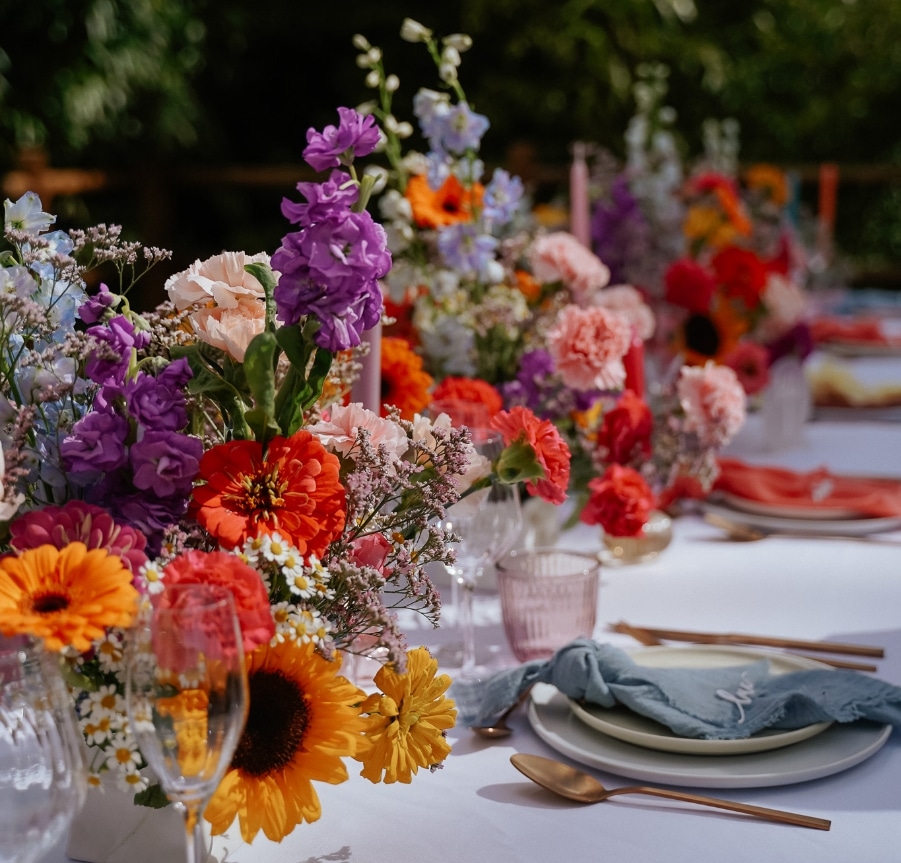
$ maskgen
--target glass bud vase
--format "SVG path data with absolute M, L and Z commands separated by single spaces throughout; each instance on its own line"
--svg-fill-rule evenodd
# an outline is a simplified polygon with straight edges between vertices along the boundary
M 650 562 L 657 558 L 662 551 L 668 547 L 672 539 L 672 521 L 669 515 L 661 511 L 655 510 L 650 515 L 642 536 L 618 537 L 604 533 L 603 538 L 604 549 L 602 553 L 602 562 L 609 565 L 626 565 Z

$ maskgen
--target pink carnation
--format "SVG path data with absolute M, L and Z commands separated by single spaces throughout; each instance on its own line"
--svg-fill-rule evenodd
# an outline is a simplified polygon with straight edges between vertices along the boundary
M 635 335 L 643 341 L 647 341 L 653 336 L 656 326 L 655 315 L 638 290 L 632 286 L 623 284 L 609 287 L 597 293 L 593 298 L 593 305 L 611 310 L 620 314 L 628 320 Z
M 368 566 L 374 568 L 382 575 L 386 577 L 390 576 L 392 570 L 386 569 L 385 564 L 392 547 L 388 539 L 381 533 L 377 533 L 357 538 L 353 541 L 351 549 L 351 560 L 359 566 Z
M 145 536 L 135 528 L 118 524 L 108 512 L 101 507 L 74 500 L 60 506 L 50 506 L 24 513 L 10 524 L 10 545 L 17 553 L 48 544 L 60 549 L 76 541 L 83 543 L 89 549 L 103 549 L 119 557 L 126 568 L 135 574 L 147 561 Z
M 246 351 L 252 339 L 264 330 L 266 317 L 264 300 L 251 297 L 239 296 L 234 307 L 227 308 L 217 307 L 200 309 L 191 315 L 190 319 L 195 333 L 202 341 L 222 350 L 239 363 L 244 361 Z
M 554 232 L 537 238 L 530 249 L 530 261 L 533 274 L 539 282 L 548 283 L 561 281 L 573 294 L 577 302 L 581 305 L 589 301 L 592 294 L 609 284 L 610 272 L 604 263 L 572 235 L 565 232 Z
M 165 284 L 165 288 L 176 308 L 181 310 L 192 307 L 205 307 L 212 303 L 221 308 L 234 308 L 241 296 L 263 299 L 264 289 L 258 280 L 244 268 L 247 263 L 269 263 L 269 257 L 264 252 L 251 256 L 241 252 L 225 252 L 202 261 L 197 260 L 186 270 L 170 277 Z
M 744 390 L 734 370 L 724 365 L 708 362 L 703 366 L 684 366 L 681 370 L 677 385 L 679 399 L 686 416 L 686 430 L 696 432 L 704 445 L 717 447 L 726 445 L 743 425 L 746 415 L 746 400 Z
M 631 328 L 629 322 L 619 314 L 596 306 L 584 309 L 570 304 L 562 310 L 558 320 L 548 333 L 548 350 L 554 361 L 556 370 L 566 385 L 581 390 L 617 390 L 622 388 L 626 377 L 623 359 L 631 343 Z
M 326 449 L 341 456 L 347 456 L 354 446 L 358 429 L 366 429 L 370 434 L 370 442 L 374 447 L 383 446 L 398 458 L 403 457 L 410 447 L 410 442 L 403 428 L 396 423 L 380 417 L 357 402 L 346 406 L 334 405 L 328 419 L 307 427 L 309 431 L 316 436 Z

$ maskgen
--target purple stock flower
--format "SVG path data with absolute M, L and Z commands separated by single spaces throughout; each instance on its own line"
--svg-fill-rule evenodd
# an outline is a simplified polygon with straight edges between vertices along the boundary
M 131 445 L 129 455 L 135 487 L 143 491 L 150 491 L 158 497 L 182 496 L 187 497 L 191 492 L 193 481 L 199 470 L 199 462 L 203 449 L 199 439 L 169 431 L 146 431 L 140 440 Z
M 150 333 L 135 330 L 129 319 L 121 315 L 113 318 L 105 324 L 91 327 L 87 330 L 88 334 L 105 345 L 113 356 L 103 356 L 101 351 L 96 352 L 86 364 L 86 375 L 95 382 L 101 384 L 111 381 L 118 381 L 122 379 L 129 364 L 132 348 L 139 349 L 150 343 Z
M 318 171 L 337 167 L 342 164 L 349 164 L 354 157 L 366 156 L 373 152 L 380 139 L 380 134 L 373 115 L 362 115 L 350 108 L 338 107 L 339 126 L 328 125 L 321 133 L 312 128 L 308 129 L 306 137 L 308 143 L 303 152 L 304 160 Z
M 111 292 L 105 283 L 101 283 L 97 294 L 88 298 L 78 309 L 78 314 L 81 320 L 88 324 L 92 324 L 96 323 L 102 319 L 107 311 L 111 309 L 119 300 L 119 296 Z
M 323 221 L 284 236 L 281 247 L 272 256 L 272 267 L 281 273 L 274 295 L 280 319 L 286 324 L 296 324 L 304 315 L 312 315 L 319 320 L 321 327 L 315 338 L 318 345 L 332 351 L 343 350 L 360 344 L 362 331 L 375 325 L 379 319 L 382 301 L 377 281 L 391 269 L 391 255 L 387 249 L 384 229 L 373 221 L 369 213 L 365 211 Z
M 167 385 L 165 378 L 139 373 L 136 377 L 125 384 L 124 393 L 129 413 L 142 425 L 159 430 L 177 431 L 185 426 L 188 420 L 184 396 L 180 389 Z
M 442 228 L 438 236 L 438 246 L 440 254 L 448 267 L 466 276 L 477 278 L 481 277 L 486 273 L 488 265 L 493 261 L 498 242 L 496 238 L 482 232 L 476 225 L 462 222 Z
M 634 263 L 646 251 L 649 241 L 649 227 L 638 202 L 631 192 L 626 178 L 621 175 L 615 178 L 611 186 L 609 203 L 598 202 L 592 215 L 591 233 L 595 252 L 610 269 L 610 283 L 615 284 L 629 281 L 627 274 L 629 265 Z
M 75 423 L 70 434 L 63 441 L 60 448 L 62 460 L 66 469 L 75 473 L 108 472 L 122 467 L 126 462 L 126 444 L 130 429 L 128 421 L 115 413 L 103 411 L 92 411 Z
M 332 171 L 330 178 L 322 183 L 302 182 L 297 184 L 297 189 L 306 199 L 307 203 L 298 203 L 284 198 L 281 205 L 281 212 L 289 222 L 306 227 L 316 222 L 347 213 L 359 198 L 359 187 L 345 171 Z

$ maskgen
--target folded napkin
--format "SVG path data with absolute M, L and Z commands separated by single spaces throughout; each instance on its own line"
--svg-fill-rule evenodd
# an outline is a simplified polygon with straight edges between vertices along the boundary
M 829 316 L 815 319 L 810 324 L 812 338 L 816 344 L 827 343 L 842 343 L 876 345 L 886 345 L 898 343 L 898 339 L 892 339 L 886 335 L 878 318 L 872 317 L 864 317 L 849 319 Z
M 901 405 L 901 387 L 895 382 L 887 382 L 873 385 L 863 382 L 846 365 L 825 361 L 807 369 L 806 373 L 813 401 L 816 406 L 863 408 L 881 408 Z
M 712 488 L 753 502 L 811 510 L 812 515 L 818 509 L 839 509 L 850 510 L 863 516 L 882 517 L 901 516 L 901 480 L 836 475 L 823 468 L 805 472 L 796 472 L 783 468 L 748 464 L 736 459 L 722 457 L 718 461 L 720 472 Z
M 766 660 L 738 666 L 704 669 L 651 668 L 638 665 L 627 653 L 610 645 L 580 638 L 561 649 L 548 661 L 534 661 L 498 673 L 484 683 L 476 714 L 460 718 L 468 724 L 490 725 L 530 686 L 538 681 L 551 684 L 568 697 L 609 708 L 618 703 L 667 726 L 679 736 L 704 739 L 742 739 L 767 728 L 796 729 L 823 721 L 850 722 L 862 718 L 901 727 L 901 688 L 853 670 L 812 670 L 773 675 Z

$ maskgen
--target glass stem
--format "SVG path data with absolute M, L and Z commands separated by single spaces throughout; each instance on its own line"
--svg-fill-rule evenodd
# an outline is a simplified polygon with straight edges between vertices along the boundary
M 473 601 L 475 586 L 475 580 L 463 576 L 459 577 L 460 596 L 460 622 L 462 634 L 462 652 L 461 671 L 463 675 L 472 672 L 476 666 L 476 657 L 473 606 Z
M 201 816 L 202 808 L 199 804 L 182 804 L 184 815 L 186 831 L 186 863 L 207 863 L 208 856 L 206 840 Z

